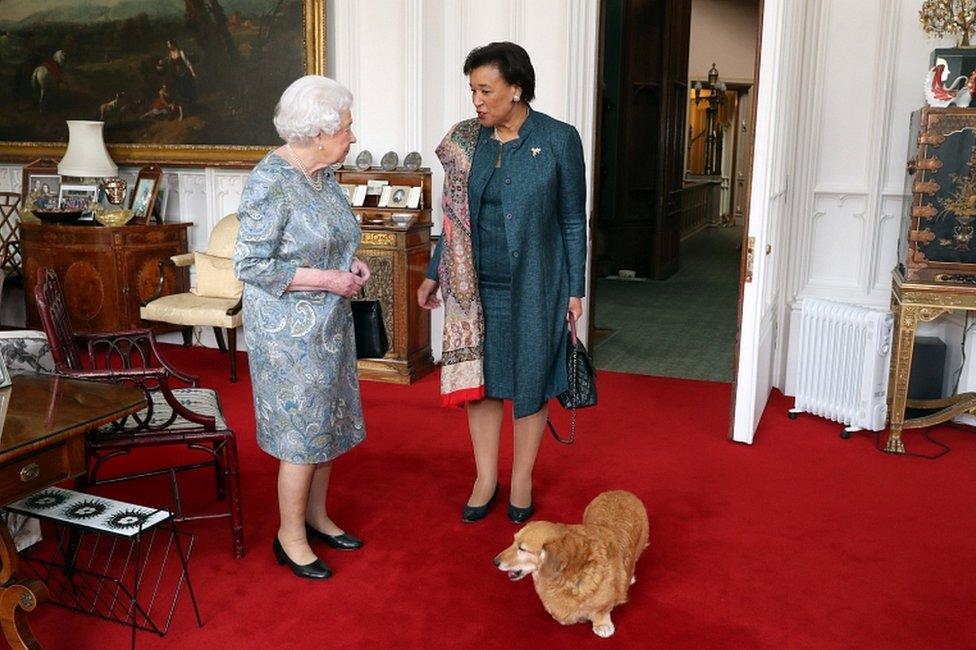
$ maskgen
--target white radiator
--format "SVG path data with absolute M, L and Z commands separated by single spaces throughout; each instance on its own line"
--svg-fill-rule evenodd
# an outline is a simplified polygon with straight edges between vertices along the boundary
M 845 424 L 848 431 L 884 429 L 886 422 L 886 402 L 892 335 L 893 315 L 888 312 L 812 298 L 803 299 L 795 379 L 795 405 L 790 414 L 806 412 Z

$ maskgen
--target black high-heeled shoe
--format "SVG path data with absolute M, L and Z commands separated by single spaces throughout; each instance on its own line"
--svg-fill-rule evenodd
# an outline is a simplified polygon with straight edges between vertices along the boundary
M 535 511 L 534 504 L 530 502 L 530 506 L 523 508 L 517 507 L 509 503 L 508 506 L 508 519 L 514 524 L 519 524 L 524 523 L 532 517 Z
M 327 534 L 318 530 L 306 522 L 306 533 L 308 538 L 320 540 L 333 549 L 348 551 L 357 550 L 363 547 L 364 543 L 361 539 L 347 533 L 335 536 Z
M 327 579 L 331 577 L 332 573 L 331 569 L 318 558 L 309 564 L 300 565 L 292 561 L 285 552 L 279 541 L 276 537 L 273 543 L 273 552 L 279 565 L 287 565 L 296 576 L 309 579 Z
M 494 491 L 488 502 L 480 506 L 473 506 L 465 505 L 462 510 L 462 522 L 467 523 L 472 523 L 485 518 L 488 512 L 495 501 L 499 491 L 499 486 L 497 482 Z

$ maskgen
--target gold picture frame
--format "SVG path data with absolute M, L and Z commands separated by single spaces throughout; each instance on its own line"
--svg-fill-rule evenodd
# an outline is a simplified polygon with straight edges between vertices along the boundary
M 252 166 L 278 144 L 274 142 L 256 142 L 252 144 L 201 144 L 112 142 L 110 124 L 106 123 L 106 141 L 109 152 L 115 162 L 121 164 L 136 164 L 153 163 L 166 165 L 232 167 L 246 168 Z M 326 74 L 326 0 L 294 0 L 302 6 L 303 57 L 305 74 Z M 67 142 L 20 141 L 6 140 L 0 135 L 0 162 L 23 162 L 40 158 L 60 159 L 64 153 Z M 152 98 L 143 93 L 136 108 L 129 115 L 127 119 L 148 119 Z M 107 94 L 103 92 L 98 99 L 106 102 L 100 107 L 86 109 L 95 112 L 90 119 L 99 119 L 114 100 L 121 100 L 118 93 Z M 70 58 L 63 73 L 65 77 L 72 73 Z M 272 115 L 268 114 L 260 116 L 271 125 Z M 159 99 L 165 98 L 164 85 L 159 88 Z M 37 106 L 30 108 L 23 108 L 37 116 Z M 266 51 L 261 56 L 272 57 L 274 51 Z M 177 112 L 173 109 L 171 118 L 175 124 Z M 180 106 L 179 121 L 184 119 L 183 110 Z M 61 54 L 61 63 L 65 58 L 65 53 L 58 49 Z M 228 0 L 224 5 L 232 4 L 234 0 Z M 183 50 L 175 49 L 181 57 Z M 144 114 L 138 112 L 148 108 Z M 297 16 L 297 6 L 293 13 Z M 244 106 L 239 111 L 248 110 Z

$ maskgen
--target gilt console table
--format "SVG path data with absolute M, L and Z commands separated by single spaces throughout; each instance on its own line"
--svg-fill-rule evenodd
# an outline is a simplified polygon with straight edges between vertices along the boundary
M 906 453 L 901 436 L 903 429 L 922 428 L 945 422 L 960 414 L 976 409 L 976 392 L 968 392 L 936 400 L 911 400 L 907 398 L 914 343 L 918 323 L 932 321 L 946 313 L 954 311 L 976 311 L 976 283 L 952 283 L 948 277 L 940 277 L 945 284 L 907 281 L 900 270 L 896 270 L 893 277 L 891 306 L 894 313 L 894 345 L 889 380 L 888 401 L 889 433 L 884 449 L 890 453 Z M 933 410 L 928 416 L 905 419 L 905 407 Z

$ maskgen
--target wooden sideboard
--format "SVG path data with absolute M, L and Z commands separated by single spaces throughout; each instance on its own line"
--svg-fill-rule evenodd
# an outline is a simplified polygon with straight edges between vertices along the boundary
M 114 331 L 151 326 L 158 331 L 170 331 L 178 328 L 157 323 L 146 323 L 139 318 L 140 302 L 149 298 L 155 293 L 159 276 L 159 262 L 171 256 L 187 252 L 187 223 L 173 223 L 157 225 L 129 225 L 118 227 L 86 225 L 58 225 L 22 222 L 20 226 L 20 238 L 23 258 L 28 327 L 40 329 L 40 322 L 34 298 L 38 267 L 51 267 L 56 271 L 62 283 L 73 329 L 80 332 Z M 163 294 L 180 293 L 189 290 L 189 274 L 186 268 L 166 267 Z
M 420 308 L 416 300 L 416 292 L 425 277 L 431 251 L 430 233 L 431 225 L 431 174 L 429 169 L 384 171 L 379 169 L 361 170 L 345 168 L 337 172 L 337 178 L 342 184 L 361 185 L 373 180 L 385 180 L 390 185 L 421 187 L 421 201 L 418 208 L 376 208 L 376 197 L 368 197 L 365 206 L 351 208 L 362 224 L 362 240 L 357 256 L 368 264 L 373 276 L 365 291 L 366 297 L 380 301 L 391 349 L 383 359 L 360 359 L 358 364 L 360 378 L 408 384 L 431 371 L 434 367 L 430 344 L 430 313 Z M 395 214 L 410 214 L 413 218 L 408 226 L 397 225 L 391 218 Z

